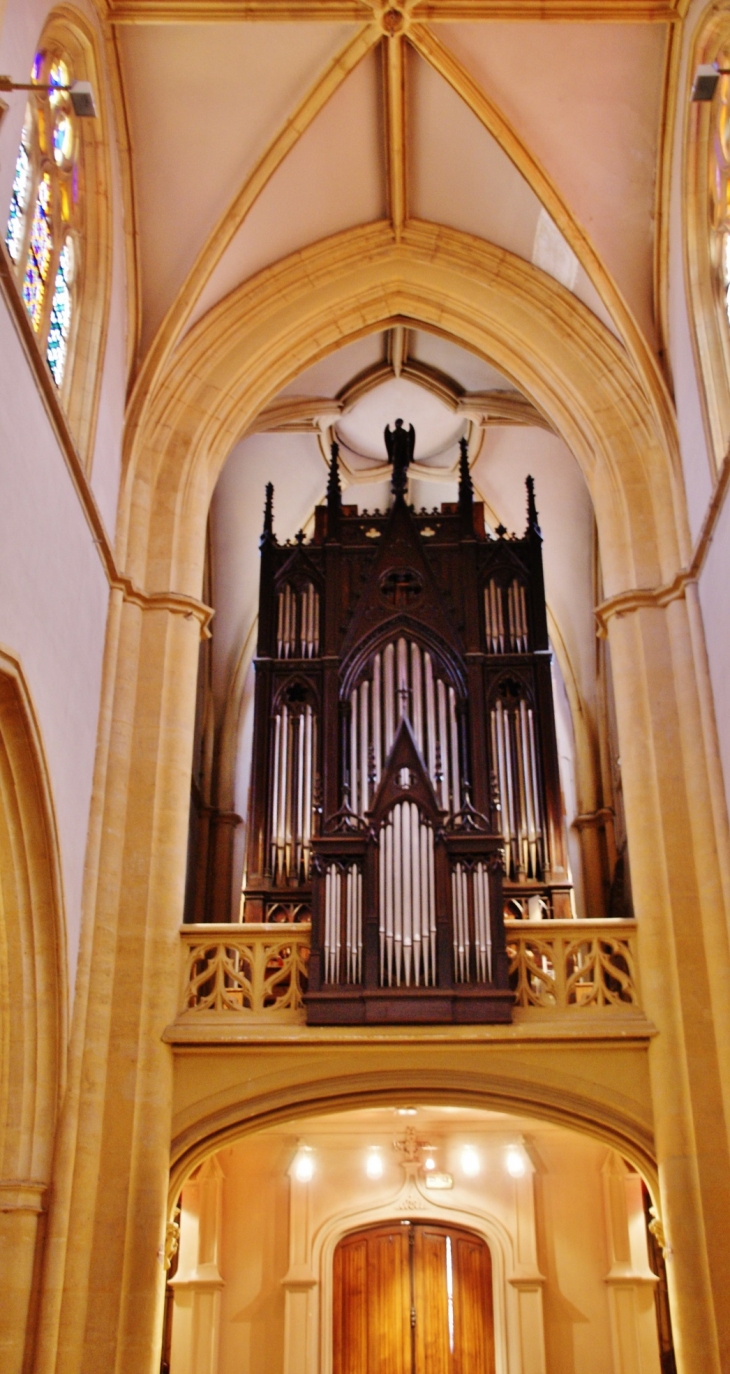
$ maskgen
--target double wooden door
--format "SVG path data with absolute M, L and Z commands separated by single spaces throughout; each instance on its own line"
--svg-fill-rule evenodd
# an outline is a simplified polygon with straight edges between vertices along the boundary
M 491 1255 L 483 1240 L 460 1228 L 417 1222 L 395 1222 L 353 1233 L 340 1241 L 334 1256 L 334 1374 L 494 1374 L 494 1347 Z

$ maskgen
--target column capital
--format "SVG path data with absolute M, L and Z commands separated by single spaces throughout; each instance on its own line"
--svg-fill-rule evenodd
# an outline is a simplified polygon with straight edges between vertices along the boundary
M 130 578 L 120 576 L 113 579 L 111 585 L 113 590 L 120 592 L 123 600 L 144 610 L 163 610 L 199 621 L 201 638 L 210 638 L 210 622 L 215 614 L 214 609 L 198 599 L 187 594 L 172 591 L 147 593 L 137 586 Z
M 696 571 L 682 569 L 670 583 L 658 587 L 630 589 L 607 599 L 594 608 L 594 613 L 597 623 L 597 638 L 608 638 L 608 622 L 615 616 L 622 616 L 639 610 L 666 606 L 675 600 L 684 598 L 687 586 L 696 581 Z

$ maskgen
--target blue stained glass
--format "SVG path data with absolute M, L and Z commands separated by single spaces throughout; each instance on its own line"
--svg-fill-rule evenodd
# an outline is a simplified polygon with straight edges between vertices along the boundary
M 71 323 L 72 309 L 71 283 L 74 269 L 74 255 L 72 239 L 67 238 L 62 251 L 55 279 L 46 356 L 54 380 L 59 389 L 62 383 L 65 367 Z
M 52 243 L 50 218 L 51 184 L 47 172 L 40 181 L 31 229 L 29 249 L 22 292 L 34 329 L 38 330 L 41 323 L 46 283 L 50 262 Z
M 6 232 L 6 245 L 11 258 L 15 263 L 19 259 L 23 243 L 27 206 L 31 188 L 32 170 L 28 147 L 30 141 L 28 121 L 26 123 L 18 152 L 8 222 Z

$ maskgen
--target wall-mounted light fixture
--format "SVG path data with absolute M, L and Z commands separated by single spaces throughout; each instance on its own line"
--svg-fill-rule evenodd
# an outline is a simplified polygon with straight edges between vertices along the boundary
M 507 1172 L 514 1178 L 518 1178 L 524 1176 L 526 1169 L 526 1165 L 523 1153 L 519 1147 L 511 1146 L 508 1150 L 506 1156 L 506 1164 Z
M 699 65 L 695 71 L 690 98 L 694 102 L 709 102 L 713 100 L 720 75 L 730 75 L 730 69 L 720 68 L 716 63 Z
M 480 1161 L 479 1156 L 475 1148 L 470 1145 L 465 1145 L 462 1149 L 460 1159 L 462 1172 L 468 1177 L 476 1177 L 480 1171 Z
M 91 118 L 96 117 L 96 108 L 93 90 L 90 81 L 76 81 L 67 86 L 54 84 L 45 85 L 33 82 L 29 83 L 14 82 L 11 78 L 5 75 L 0 75 L 0 92 L 29 91 L 50 93 L 55 91 L 68 93 L 75 113 L 79 118 Z
M 375 1146 L 370 1148 L 366 1160 L 365 1168 L 368 1178 L 375 1180 L 379 1179 L 383 1176 L 384 1170 L 384 1164 L 380 1147 Z
M 295 1157 L 293 1167 L 294 1175 L 298 1182 L 306 1183 L 310 1182 L 314 1176 L 315 1168 L 314 1158 L 312 1148 L 300 1143 Z

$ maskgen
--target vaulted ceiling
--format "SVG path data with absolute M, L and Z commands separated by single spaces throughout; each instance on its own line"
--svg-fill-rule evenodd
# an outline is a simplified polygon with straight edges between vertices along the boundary
M 655 262 L 658 164 L 674 0 L 319 0 L 111 0 L 131 142 L 139 277 L 137 390 L 150 386 L 156 370 L 207 312 L 247 279 L 314 243 L 364 224 L 383 222 L 397 239 L 412 218 L 448 226 L 507 250 L 554 277 L 623 342 L 656 358 Z M 323 496 L 329 441 L 339 439 L 348 500 L 373 507 L 388 500 L 381 431 L 398 413 L 415 424 L 418 436 L 410 499 L 430 506 L 453 496 L 457 440 L 468 434 L 475 481 L 491 522 L 521 528 L 526 471 L 535 473 L 545 535 L 547 593 L 564 672 L 572 676 L 576 698 L 590 705 L 593 695 L 594 524 L 588 490 L 569 450 L 517 383 L 452 340 L 406 321 L 346 344 L 273 396 L 223 468 L 211 515 L 212 594 L 216 605 L 214 688 L 221 712 L 235 685 L 255 618 L 258 532 L 264 481 L 275 480 L 278 535 L 291 538 Z

